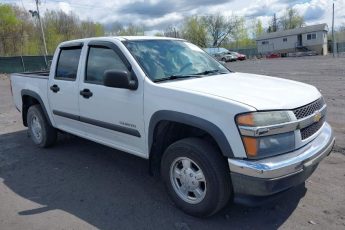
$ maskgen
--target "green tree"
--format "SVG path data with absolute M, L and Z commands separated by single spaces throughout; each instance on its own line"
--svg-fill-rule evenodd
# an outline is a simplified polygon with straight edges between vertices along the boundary
M 104 26 L 102 24 L 98 23 L 94 23 L 94 35 L 92 36 L 98 37 L 100 36 L 104 36 L 105 34 Z
M 40 38 L 41 40 L 40 31 L 37 30 L 38 27 L 36 27 L 34 19 L 30 13 L 22 8 L 15 5 L 11 5 L 11 7 L 15 13 L 16 17 L 19 21 L 20 22 L 17 27 L 17 35 L 11 35 L 13 40 L 16 42 L 16 45 L 18 49 L 16 53 L 12 53 L 11 55 L 18 54 L 16 55 L 21 55 L 29 53 L 32 54 L 40 54 L 39 46 L 41 45 Z M 15 36 L 14 38 L 12 37 Z
M 37 17 L 34 17 L 22 8 L 12 4 L 0 4 L 0 55 L 38 55 L 43 54 L 42 40 L 40 28 L 38 22 Z M 104 27 L 100 23 L 96 23 L 90 20 L 81 21 L 74 13 L 67 14 L 59 10 L 46 11 L 41 17 L 43 22 L 43 28 L 45 33 L 47 45 L 47 49 L 50 54 L 54 52 L 58 44 L 63 41 L 67 40 L 87 37 L 104 36 Z
M 66 14 L 65 12 L 52 10 L 53 11 L 46 11 L 43 18 L 44 28 L 46 36 L 48 53 L 53 53 L 59 43 L 63 41 L 82 38 L 91 37 L 104 36 L 104 28 L 100 23 L 96 23 L 89 19 L 83 21 L 79 19 L 80 18 L 73 14 Z
M 233 38 L 234 42 L 232 42 L 232 47 L 235 48 L 239 48 L 250 47 L 254 45 L 255 44 L 254 40 L 250 38 L 248 34 L 248 30 L 246 26 L 246 21 L 244 17 L 241 17 L 237 19 L 237 22 L 235 28 L 234 27 Z
M 159 37 L 163 37 L 165 35 L 161 32 L 156 32 L 154 35 L 154 36 Z
M 196 16 L 186 18 L 183 24 L 182 29 L 182 37 L 187 40 L 201 47 L 206 47 L 207 43 L 207 33 L 205 25 L 200 17 Z
M 15 54 L 15 47 L 13 44 L 13 36 L 16 34 L 18 26 L 20 25 L 20 21 L 17 18 L 14 11 L 9 5 L 1 4 L 0 5 L 0 53 L 2 53 L 5 55 L 9 54 L 10 52 L 14 52 Z
M 296 9 L 292 8 L 287 8 L 284 14 L 280 19 L 280 23 L 283 29 L 285 30 L 297 28 L 304 26 L 304 20 L 303 16 L 300 15 Z
M 259 19 L 258 19 L 255 24 L 255 30 L 254 34 L 255 32 L 255 37 L 257 37 L 263 34 L 264 33 L 264 29 L 262 23 L 263 22 Z

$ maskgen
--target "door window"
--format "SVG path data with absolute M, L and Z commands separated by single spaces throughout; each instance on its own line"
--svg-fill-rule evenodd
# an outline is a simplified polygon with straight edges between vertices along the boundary
M 111 69 L 128 71 L 128 70 L 126 66 L 121 59 L 117 53 L 111 49 L 106 47 L 90 47 L 89 50 L 87 62 L 87 67 L 86 71 L 85 82 L 90 83 L 99 84 L 103 84 L 103 80 L 104 72 Z
M 79 48 L 67 49 L 62 49 L 60 52 L 56 70 L 55 79 L 66 80 L 72 80 L 72 81 L 76 79 L 77 75 L 79 60 L 81 51 L 81 47 L 77 47 Z

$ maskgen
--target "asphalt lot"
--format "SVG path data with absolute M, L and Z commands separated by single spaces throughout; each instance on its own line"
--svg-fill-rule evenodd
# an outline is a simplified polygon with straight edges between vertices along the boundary
M 259 207 L 251 208 L 238 205 L 230 205 L 219 214 L 208 219 L 193 218 L 179 211 L 169 199 L 159 180 L 148 175 L 148 163 L 144 160 L 91 142 L 83 139 L 67 135 L 60 135 L 57 145 L 49 149 L 41 149 L 35 146 L 27 136 L 26 128 L 22 126 L 20 114 L 15 110 L 12 104 L 8 78 L 0 76 L 0 229 L 155 229 L 310 229 L 345 229 L 345 80 L 345 58 L 336 59 L 317 57 L 299 58 L 249 61 L 228 64 L 236 71 L 265 74 L 297 80 L 315 85 L 322 91 L 328 104 L 329 120 L 335 131 L 337 138 L 335 151 L 320 164 L 318 168 L 305 184 L 296 188 L 272 203 Z

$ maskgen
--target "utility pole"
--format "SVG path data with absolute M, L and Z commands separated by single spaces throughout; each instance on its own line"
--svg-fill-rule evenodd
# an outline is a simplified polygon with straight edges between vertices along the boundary
M 277 32 L 278 28 L 276 14 L 275 12 L 274 14 L 272 26 L 273 28 L 272 29 L 273 31 L 271 32 Z
M 48 65 L 47 58 L 47 54 L 48 56 L 47 50 L 45 36 L 43 28 L 41 19 L 39 9 L 39 0 L 35 0 L 36 4 L 37 14 L 39 22 L 39 24 L 41 29 L 42 37 L 44 48 L 45 55 L 44 56 L 46 64 L 47 65 Z
M 333 58 L 335 58 L 336 53 L 335 55 L 337 49 L 336 46 L 335 36 L 334 25 L 334 13 L 335 15 L 334 10 L 335 5 L 334 7 L 334 0 L 333 2 L 333 7 L 332 22 L 332 32 L 333 48 Z

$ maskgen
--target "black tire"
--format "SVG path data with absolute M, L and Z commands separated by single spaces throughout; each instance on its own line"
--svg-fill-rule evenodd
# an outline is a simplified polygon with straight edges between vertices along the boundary
M 48 123 L 47 119 L 44 114 L 40 105 L 34 105 L 29 107 L 27 115 L 27 122 L 30 136 L 34 143 L 38 145 L 40 147 L 44 148 L 52 146 L 56 142 L 57 138 L 57 130 Z M 36 124 L 37 121 L 40 126 L 40 134 L 42 134 L 38 137 L 35 133 L 34 128 L 37 127 L 33 124 Z
M 228 61 L 224 58 L 222 58 L 221 61 L 226 62 Z
M 175 204 L 187 214 L 198 217 L 205 217 L 213 215 L 221 209 L 227 204 L 232 195 L 230 172 L 229 171 L 226 160 L 222 156 L 219 150 L 204 140 L 197 138 L 187 138 L 178 141 L 169 146 L 164 153 L 161 163 L 161 174 L 168 192 Z M 176 163 L 176 160 L 181 159 L 181 157 L 190 159 L 196 163 L 202 171 L 205 179 L 205 187 L 207 188 L 203 199 L 198 203 L 192 204 L 182 199 L 175 190 L 173 179 L 171 179 L 170 172 Z

